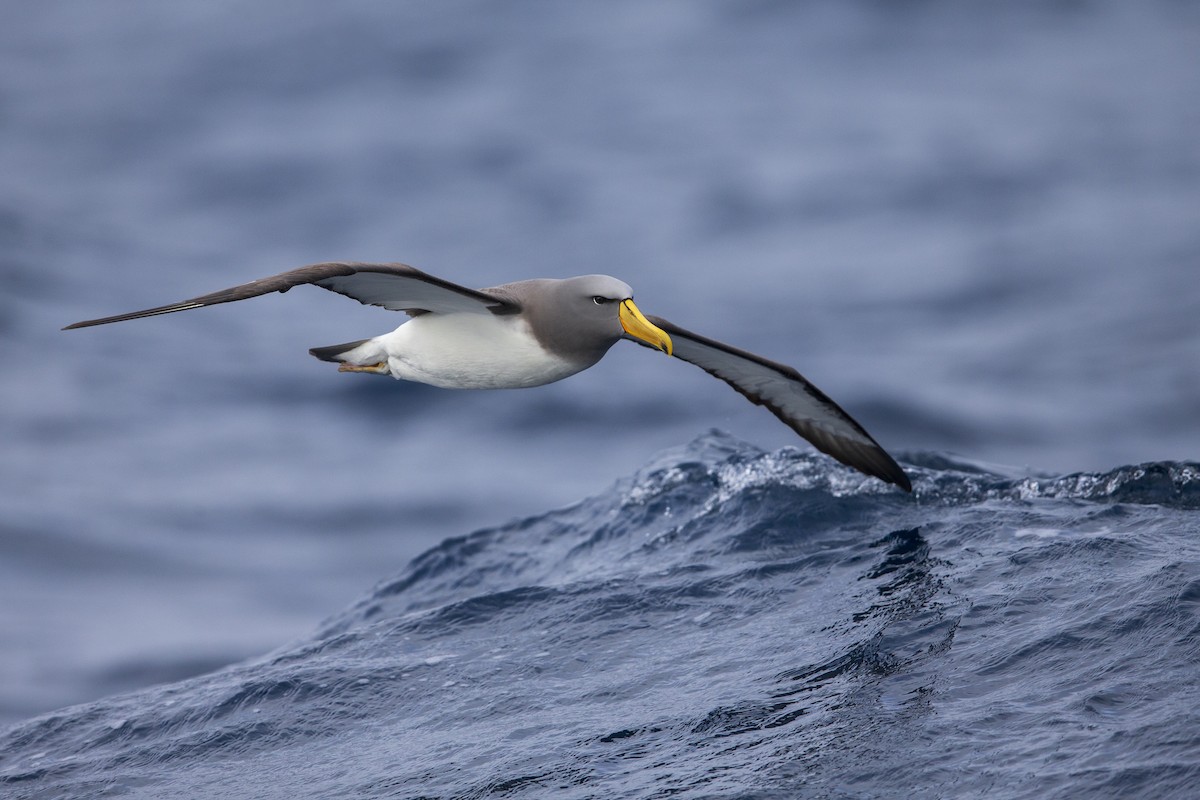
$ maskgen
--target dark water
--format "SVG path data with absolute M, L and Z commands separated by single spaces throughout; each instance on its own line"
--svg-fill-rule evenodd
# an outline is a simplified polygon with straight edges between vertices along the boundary
M 1011 479 L 948 464 L 917 469 L 914 499 L 795 450 L 765 452 L 715 433 L 667 455 L 604 493 L 566 509 L 441 542 L 306 639 L 259 659 L 192 680 L 68 709 L 17 726 L 0 740 L 0 779 L 8 797 L 848 797 L 853 796 L 1188 797 L 1200 779 L 1200 539 L 1200 464 L 1162 463 L 1051 480 Z
M 649 794 L 709 776 L 692 794 L 904 794 L 905 782 L 945 793 L 1173 793 L 1194 760 L 1192 701 L 1196 513 L 1184 469 L 1200 452 L 1200 11 L 1192 2 L 871 2 L 343 3 L 9 3 L 0 26 L 0 674 L 0 724 L 12 725 L 0 769 L 29 795 L 60 785 L 235 785 L 244 751 L 247 786 L 269 796 L 272 770 L 397 796 L 483 792 L 493 779 L 553 795 L 550 779 L 590 792 Z M 381 333 L 399 320 L 315 290 L 109 328 L 61 333 L 64 323 L 174 300 L 325 259 L 402 260 L 469 285 L 605 271 L 631 283 L 643 310 L 798 367 L 906 463 L 925 467 L 916 501 L 861 482 L 814 456 L 783 425 L 695 369 L 634 347 L 619 347 L 588 373 L 534 391 L 457 393 L 334 372 L 304 350 Z M 378 617 L 347 614 L 344 638 L 313 638 L 317 624 L 417 557 L 412 584 L 381 598 Z M 697 477 L 670 490 L 653 468 L 609 491 L 610 483 L 715 426 L 766 451 L 714 441 L 663 469 Z M 880 593 L 919 560 L 929 577 Z M 256 735 L 253 708 L 273 722 Z

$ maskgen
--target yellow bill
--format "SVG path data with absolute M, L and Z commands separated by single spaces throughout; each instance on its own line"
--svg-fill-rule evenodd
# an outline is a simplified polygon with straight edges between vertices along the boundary
M 621 302 L 619 310 L 619 319 L 626 333 L 664 352 L 669 356 L 673 354 L 673 342 L 667 333 L 649 321 L 640 311 L 630 298 Z

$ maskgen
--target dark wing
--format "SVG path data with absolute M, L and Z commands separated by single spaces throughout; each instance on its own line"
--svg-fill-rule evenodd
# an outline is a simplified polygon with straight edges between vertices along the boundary
M 445 313 L 460 312 L 505 314 L 520 311 L 519 306 L 510 300 L 454 284 L 403 264 L 373 264 L 333 262 L 307 266 L 220 291 L 172 304 L 99 319 L 83 321 L 66 326 L 65 330 L 136 319 L 247 299 L 272 292 L 285 292 L 296 286 L 310 284 L 347 296 L 362 303 L 399 311 Z
M 647 316 L 649 320 L 672 336 L 674 356 L 698 366 L 710 374 L 724 381 L 752 402 L 766 407 L 782 421 L 821 451 L 862 472 L 911 491 L 910 479 L 892 457 L 851 417 L 833 401 L 793 368 L 688 331 L 659 317 Z

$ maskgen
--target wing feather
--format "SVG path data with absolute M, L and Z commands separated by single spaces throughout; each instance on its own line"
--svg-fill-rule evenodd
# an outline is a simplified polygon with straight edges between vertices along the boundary
M 275 292 L 285 292 L 296 286 L 311 284 L 347 296 L 362 303 L 399 311 L 445 313 L 463 312 L 504 314 L 519 311 L 519 306 L 511 300 L 455 284 L 400 263 L 380 264 L 330 262 L 307 266 L 209 294 L 167 305 L 68 325 L 65 330 L 124 321 L 247 299 Z
M 793 368 L 689 331 L 659 317 L 647 316 L 649 320 L 672 336 L 674 356 L 691 363 L 725 382 L 752 402 L 765 407 L 819 450 L 862 472 L 911 491 L 910 480 L 900 466 L 867 432 L 863 427 L 831 399 Z

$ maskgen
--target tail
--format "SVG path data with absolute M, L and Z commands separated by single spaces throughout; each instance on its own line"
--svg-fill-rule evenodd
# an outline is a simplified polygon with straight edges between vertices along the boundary
M 371 339 L 366 339 L 353 342 L 322 347 L 316 347 L 309 350 L 310 354 L 319 359 L 324 361 L 338 363 L 346 363 L 351 360 L 344 357 L 352 351 L 371 341 Z M 358 363 L 358 359 L 353 359 L 354 363 Z

